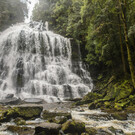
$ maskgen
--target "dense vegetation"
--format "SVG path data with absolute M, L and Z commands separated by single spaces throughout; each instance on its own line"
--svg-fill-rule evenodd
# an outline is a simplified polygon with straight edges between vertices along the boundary
M 135 35 L 135 1 L 133 0 L 97 0 L 40 0 L 40 4 L 35 7 L 33 19 L 37 21 L 43 20 L 43 22 L 48 21 L 51 29 L 55 32 L 73 39 L 77 41 L 75 42 L 80 45 L 83 58 L 83 60 L 89 64 L 91 74 L 96 85 L 95 91 L 102 94 L 102 102 L 105 101 L 113 101 L 112 106 L 117 108 L 118 106 L 123 107 L 134 104 L 132 100 L 129 100 L 129 98 L 132 94 L 132 99 L 134 99 L 135 87 Z M 92 97 L 88 95 L 88 99 Z M 121 106 L 118 104 L 122 102 Z M 101 101 L 97 101 L 98 104 Z
M 23 8 L 26 9 L 25 5 L 18 0 L 0 0 L 0 31 L 3 30 L 12 24 L 14 24 L 18 22 L 22 22 L 24 18 Z
M 134 36 L 135 30 L 135 1 L 131 0 L 128 1 L 124 0 L 116 0 L 112 1 L 108 0 L 66 0 L 40 0 L 40 4 L 36 6 L 34 13 L 34 20 L 38 20 L 49 21 L 51 29 L 58 33 L 68 37 L 76 39 L 77 43 L 81 44 L 81 49 L 83 56 L 83 60 L 88 62 L 92 71 L 92 69 L 96 70 L 96 74 L 99 79 L 106 74 L 111 77 L 113 75 L 122 77 L 130 75 L 132 82 L 135 88 L 135 63 L 134 59 L 135 55 L 135 34 Z

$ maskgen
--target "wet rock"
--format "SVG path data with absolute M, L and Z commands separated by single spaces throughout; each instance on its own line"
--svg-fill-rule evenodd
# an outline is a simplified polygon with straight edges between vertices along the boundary
M 60 130 L 62 126 L 60 124 L 52 123 L 40 123 L 42 124 L 38 124 L 35 128 L 35 135 L 58 135 Z
M 91 135 L 93 134 L 83 133 L 80 135 Z
M 112 135 L 112 134 L 108 132 L 101 129 L 97 130 L 97 133 L 94 135 Z
M 19 134 L 20 135 L 34 135 L 34 131 L 35 133 L 34 129 L 33 129 L 29 127 L 13 126 L 9 126 L 7 129 L 12 132 L 15 133 Z
M 82 100 L 82 98 L 73 98 L 71 99 L 63 99 L 66 101 L 71 101 L 78 102 Z
M 84 96 L 82 100 L 75 103 L 77 105 L 79 105 L 91 103 L 96 100 L 99 99 L 103 98 L 102 97 L 102 95 L 100 94 L 95 93 L 91 92 L 89 93 L 85 96 Z
M 84 109 L 80 108 L 82 107 L 77 107 L 75 110 L 79 112 L 84 112 Z
M 109 127 L 108 129 L 113 133 L 116 135 L 124 135 L 124 134 L 123 130 L 114 128 L 115 127 Z
M 135 113 L 129 113 L 128 116 L 128 120 L 130 120 L 135 121 Z
M 98 132 L 97 131 L 96 129 L 92 127 L 88 127 L 87 129 L 86 127 L 86 132 L 87 134 L 85 135 L 89 134 L 87 135 L 94 135 Z
M 108 100 L 113 100 L 118 101 L 122 99 L 124 99 L 130 96 L 131 94 L 134 90 L 131 83 L 127 80 L 124 80 L 124 81 L 116 83 L 115 85 L 114 83 L 112 88 L 111 84 L 109 88 L 108 87 L 109 91 L 107 91 L 107 94 L 104 98 L 104 99 L 110 101 Z
M 90 115 L 89 113 L 88 118 L 91 119 L 98 121 L 102 121 L 101 120 L 105 121 L 112 120 L 112 118 L 110 114 L 106 113 L 107 114 L 92 114 Z
M 13 121 L 18 125 L 26 125 L 26 121 L 24 119 L 17 117 L 19 118 L 17 118 Z
M 67 112 L 55 112 L 57 111 L 49 112 L 51 111 L 44 110 L 42 116 L 44 120 L 49 120 L 50 122 L 54 122 L 59 124 L 63 124 L 65 122 L 69 119 L 71 119 L 71 114 Z
M 14 94 L 7 94 L 7 97 L 6 95 L 5 99 L 9 99 L 14 97 Z
M 9 109 L 3 113 L 2 112 L 2 116 L 0 118 L 0 122 L 7 122 L 11 120 L 13 118 L 21 117 L 22 118 L 26 120 L 32 119 L 39 118 L 43 109 L 43 107 L 41 106 L 34 106 L 30 107 L 26 106 L 21 106 L 17 107 L 14 107 Z
M 38 98 L 28 98 L 24 99 L 25 104 L 26 103 L 29 103 L 38 104 L 43 102 L 43 100 Z
M 111 115 L 114 119 L 121 120 L 127 120 L 128 115 L 126 114 L 128 113 L 122 112 L 115 112 L 117 113 L 112 113 Z
M 14 98 L 9 98 L 1 100 L 0 99 L 0 104 L 9 105 L 15 105 L 20 103 L 22 101 L 20 99 L 13 97 Z
M 85 132 L 85 124 L 80 122 L 77 122 L 73 120 L 68 120 L 67 122 L 62 125 L 62 130 L 65 134 L 69 133 L 74 134 L 79 134 L 79 135 L 84 132 Z
M 61 124 L 65 123 L 68 119 L 67 117 L 63 116 L 57 116 L 53 119 L 49 120 L 51 122 L 58 123 L 56 124 Z

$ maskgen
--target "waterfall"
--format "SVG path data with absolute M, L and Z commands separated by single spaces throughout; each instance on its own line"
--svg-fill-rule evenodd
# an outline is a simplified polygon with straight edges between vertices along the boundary
M 24 13 L 25 20 L 23 21 L 26 23 L 30 23 L 28 22 L 32 21 L 32 16 L 33 10 L 36 4 L 39 3 L 39 0 L 20 0 L 20 2 L 25 3 L 27 7 L 28 13 L 26 13 L 28 14 Z
M 34 6 L 39 0 L 20 0 L 26 2 L 29 6 L 28 12 L 28 16 L 25 21 L 25 23 L 17 24 L 9 28 L 0 34 L 0 99 L 4 98 L 5 94 L 11 93 L 23 99 L 26 98 L 41 98 L 47 101 L 57 101 L 60 99 L 71 99 L 78 98 L 82 97 L 89 92 L 90 92 L 93 87 L 92 81 L 89 74 L 83 67 L 82 61 L 77 64 L 72 64 L 72 51 L 71 46 L 70 39 L 63 37 L 48 30 L 48 23 L 43 24 L 42 22 L 36 22 L 30 21 L 31 19 L 32 13 Z

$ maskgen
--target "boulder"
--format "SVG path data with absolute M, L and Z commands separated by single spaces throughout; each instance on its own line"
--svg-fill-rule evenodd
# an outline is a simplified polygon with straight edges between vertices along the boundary
M 113 126 L 112 126 L 108 128 L 110 131 L 116 135 L 118 134 L 119 135 L 123 135 L 124 134 L 123 130 L 114 128 Z
M 58 111 L 60 112 L 55 111 L 51 112 L 51 111 L 44 110 L 42 116 L 43 119 L 46 120 L 51 121 L 49 122 L 54 122 L 58 124 L 62 124 L 68 120 L 69 119 L 71 119 L 71 114 L 67 112 L 62 112 Z
M 9 109 L 3 113 L 2 112 L 2 116 L 0 118 L 0 122 L 7 122 L 11 120 L 13 118 L 21 117 L 22 118 L 26 120 L 32 119 L 39 118 L 43 109 L 43 107 L 41 106 L 30 106 L 32 107 L 28 106 L 17 106 L 19 107 L 14 107 Z
M 35 126 L 35 135 L 58 135 L 61 128 L 62 127 L 61 124 L 51 123 L 40 123 L 42 124 L 37 124 L 39 125 Z
M 13 121 L 18 125 L 26 125 L 26 121 L 24 119 L 17 117 L 19 118 L 17 118 Z
M 7 94 L 5 98 L 5 99 L 9 99 L 14 97 L 14 94 Z
M 9 105 L 15 105 L 20 103 L 21 101 L 21 100 L 15 97 L 11 98 L 7 98 L 7 99 L 0 100 L 0 104 Z
M 87 127 L 86 129 L 86 133 L 89 135 L 94 135 L 98 132 L 97 131 L 95 128 L 91 127 Z
M 127 116 L 128 117 L 127 113 L 123 112 L 114 112 L 116 113 L 112 113 L 111 115 L 114 119 L 121 120 L 127 120 Z
M 12 132 L 16 134 L 23 135 L 34 135 L 34 131 L 35 133 L 34 129 L 33 129 L 29 127 L 15 126 L 9 126 L 7 129 Z
M 112 135 L 112 134 L 108 132 L 101 129 L 98 129 L 96 135 Z
M 65 134 L 69 133 L 73 134 L 77 134 L 81 135 L 81 133 L 85 132 L 85 124 L 81 122 L 77 122 L 73 120 L 68 120 L 67 122 L 62 125 L 62 130 Z

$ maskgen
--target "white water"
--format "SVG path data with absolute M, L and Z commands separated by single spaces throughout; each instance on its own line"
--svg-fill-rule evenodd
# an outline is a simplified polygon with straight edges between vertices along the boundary
M 42 98 L 48 102 L 57 101 L 65 99 L 79 98 L 90 92 L 93 86 L 90 76 L 88 72 L 82 68 L 82 62 L 77 63 L 77 68 L 72 65 L 72 59 L 71 61 L 72 53 L 70 40 L 54 33 L 48 30 L 48 21 L 44 24 L 41 22 L 32 22 L 32 12 L 35 6 L 38 2 L 38 0 L 22 0 L 20 1 L 26 3 L 28 10 L 28 14 L 25 18 L 25 23 L 19 24 L 13 26 L 1 33 L 0 38 L 0 99 L 4 98 L 7 94 L 12 93 L 19 97 L 23 99 L 26 98 Z
M 32 16 L 33 10 L 36 4 L 38 4 L 39 0 L 19 0 L 22 2 L 26 4 L 27 6 L 28 14 L 26 15 L 25 13 L 25 18 L 24 22 L 26 23 L 30 23 L 28 22 L 32 21 Z
M 71 114 L 72 114 L 72 118 L 79 121 L 84 122 L 86 127 L 92 127 L 98 130 L 99 129 L 101 129 L 108 132 L 113 135 L 134 135 L 135 133 L 135 122 L 134 120 L 130 120 L 129 116 L 128 119 L 129 120 L 124 120 L 122 121 L 111 118 L 108 119 L 107 117 L 110 116 L 109 114 L 102 112 L 99 110 L 90 110 L 86 108 L 81 108 L 85 111 L 84 112 L 80 112 L 75 110 L 73 110 Z M 112 133 L 109 129 L 111 127 L 112 127 L 118 130 L 122 130 L 124 133 L 125 134 L 115 133 L 117 134 Z
M 66 99 L 79 98 L 90 92 L 93 86 L 90 76 L 88 72 L 82 68 L 82 62 L 78 63 L 78 68 L 76 73 L 72 71 L 73 67 L 71 58 L 72 54 L 70 40 L 54 33 L 50 31 L 46 31 L 46 27 L 41 23 L 33 22 L 29 24 L 19 24 L 12 27 L 3 32 L 0 36 L 0 78 L 0 98 L 9 93 L 13 93 L 17 96 L 21 98 L 42 98 L 49 102 L 53 101 L 57 101 L 60 99 Z

